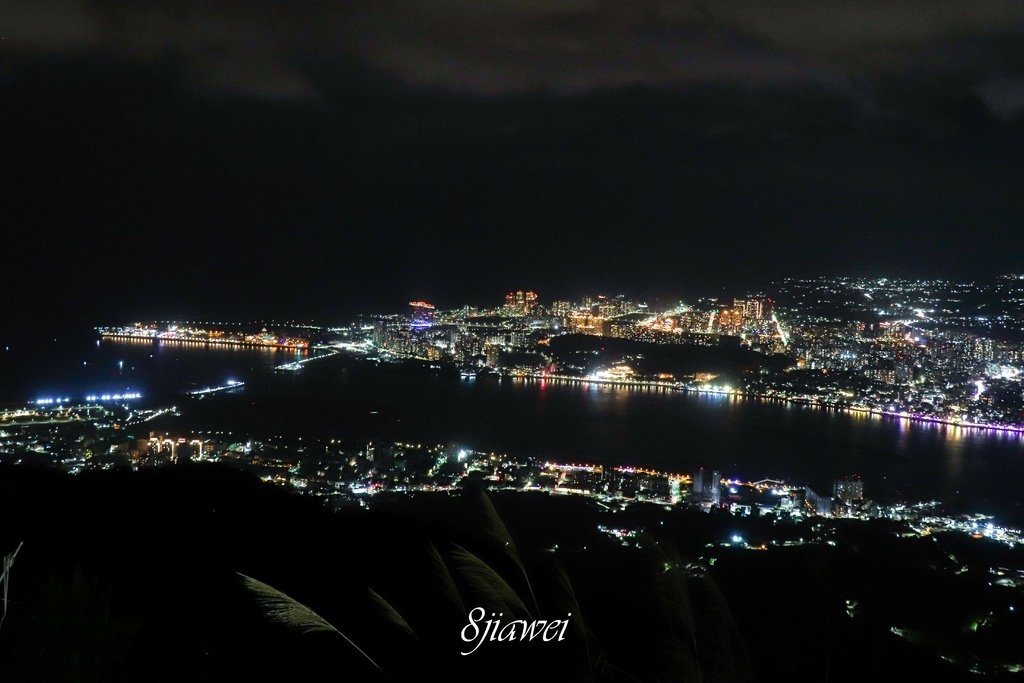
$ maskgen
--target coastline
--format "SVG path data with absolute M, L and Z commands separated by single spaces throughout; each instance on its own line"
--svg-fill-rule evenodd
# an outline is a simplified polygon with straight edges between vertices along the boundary
M 126 340 L 148 342 L 163 342 L 200 345 L 225 346 L 235 346 L 253 348 L 277 349 L 291 351 L 309 352 L 309 347 L 254 342 L 235 340 L 187 339 L 152 336 L 134 335 L 105 332 L 100 332 L 100 337 L 105 339 Z
M 701 395 L 712 395 L 727 396 L 750 400 L 766 401 L 822 408 L 853 415 L 865 415 L 902 420 L 914 423 L 946 426 L 981 431 L 996 431 L 1020 436 L 1024 434 L 1024 426 L 1004 425 L 993 425 L 952 420 L 947 418 L 932 417 L 860 406 L 844 405 L 805 398 L 782 396 L 737 390 L 729 390 L 691 387 L 675 382 L 603 379 L 534 373 L 510 373 L 509 377 L 517 379 L 529 379 L 570 383 L 607 385 L 640 388 L 656 388 Z

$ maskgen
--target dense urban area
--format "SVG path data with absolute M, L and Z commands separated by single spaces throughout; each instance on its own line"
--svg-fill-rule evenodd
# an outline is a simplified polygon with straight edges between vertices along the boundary
M 1024 391 L 1019 377 L 1024 357 L 1024 278 L 1006 275 L 989 283 L 845 278 L 793 279 L 777 284 L 770 296 L 760 292 L 730 299 L 704 298 L 660 308 L 620 295 L 544 303 L 533 291 L 511 291 L 499 306 L 440 310 L 427 301 L 412 301 L 404 314 L 365 316 L 345 327 L 305 326 L 306 339 L 293 332 L 236 332 L 213 325 L 156 323 L 100 328 L 103 336 L 183 341 L 187 343 L 251 343 L 306 349 L 312 344 L 314 356 L 280 367 L 292 371 L 322 355 L 345 351 L 365 354 L 380 362 L 411 359 L 457 367 L 467 378 L 483 372 L 542 377 L 549 380 L 645 384 L 810 403 L 959 426 L 1019 431 L 1024 428 Z

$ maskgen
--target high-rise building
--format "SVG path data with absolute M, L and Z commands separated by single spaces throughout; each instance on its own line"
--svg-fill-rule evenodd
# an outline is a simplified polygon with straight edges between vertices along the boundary
M 373 327 L 373 343 L 379 348 L 386 348 L 389 344 L 389 340 L 390 322 L 385 319 L 380 319 L 375 321 Z
M 857 475 L 852 475 L 843 479 L 835 480 L 833 486 L 833 496 L 836 501 L 846 505 L 852 505 L 863 500 L 863 480 Z
M 712 470 L 710 480 L 705 482 L 705 501 L 710 502 L 712 506 L 716 506 L 720 504 L 721 498 L 721 473 L 717 470 Z
M 697 470 L 693 477 L 692 497 L 694 502 L 700 504 L 710 503 L 713 507 L 719 505 L 721 500 L 721 473 L 717 470 L 713 470 L 708 472 L 702 467 Z

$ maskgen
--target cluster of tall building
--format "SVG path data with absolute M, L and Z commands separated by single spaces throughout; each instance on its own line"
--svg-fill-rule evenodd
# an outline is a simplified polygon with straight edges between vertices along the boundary
M 534 313 L 538 307 L 538 299 L 537 295 L 534 291 L 530 291 L 516 290 L 518 291 L 508 293 L 505 298 L 505 302 L 502 308 L 502 312 L 511 316 L 525 316 Z
M 698 307 L 681 306 L 667 312 L 622 315 L 607 321 L 603 335 L 657 343 L 681 343 L 695 345 L 718 345 L 737 339 L 743 344 L 761 350 L 777 352 L 782 348 L 781 335 L 777 324 L 772 318 L 773 301 L 769 298 L 756 297 L 744 299 L 735 299 L 731 305 L 721 306 L 712 301 L 704 303 Z
M 612 297 L 600 295 L 596 297 L 586 297 L 580 302 L 562 301 L 553 302 L 548 311 L 557 324 L 566 332 L 604 336 L 613 336 L 611 328 L 615 325 L 621 326 L 624 318 L 647 313 L 647 304 L 630 299 L 623 294 Z
M 763 324 L 771 319 L 773 303 L 770 298 L 754 297 L 756 298 L 734 299 L 733 305 L 720 307 L 716 317 L 712 322 L 712 327 L 709 331 L 728 335 L 737 336 L 747 333 L 757 334 L 770 333 L 771 326 Z
M 692 476 L 690 504 L 708 509 L 720 507 L 738 513 L 749 514 L 754 506 L 768 511 L 778 506 L 790 511 L 797 510 L 820 516 L 855 516 L 864 514 L 873 504 L 865 500 L 863 482 L 859 475 L 850 475 L 834 481 L 831 496 L 818 494 L 808 486 L 795 487 L 776 480 L 765 480 L 751 484 L 740 484 L 736 482 L 723 482 L 721 471 L 701 467 Z M 751 492 L 769 492 L 775 495 L 766 501 L 749 496 Z M 723 496 L 723 489 L 728 488 L 727 494 Z
M 407 315 L 382 316 L 373 320 L 373 340 L 377 348 L 393 354 L 430 360 L 450 359 L 458 363 L 499 367 L 503 353 L 521 354 L 534 352 L 536 342 L 559 334 L 583 334 L 614 337 L 658 343 L 713 345 L 739 339 L 778 341 L 778 328 L 771 320 L 772 303 L 770 299 L 755 297 L 734 300 L 731 306 L 718 306 L 711 302 L 698 310 L 682 306 L 668 312 L 652 313 L 646 303 L 622 295 L 586 297 L 578 301 L 560 300 L 544 305 L 534 290 L 515 290 L 507 293 L 501 305 L 488 309 L 465 308 L 443 311 L 426 301 L 411 301 Z
M 506 315 L 504 306 L 497 309 L 499 313 L 466 308 L 449 311 L 438 311 L 434 305 L 425 301 L 411 301 L 407 315 L 378 316 L 372 320 L 372 341 L 378 350 L 397 356 L 434 361 L 445 360 L 476 367 L 499 367 L 501 351 L 527 350 L 533 338 L 530 323 L 526 316 Z M 535 310 L 537 306 L 535 292 L 518 292 L 510 294 L 510 302 L 517 311 Z

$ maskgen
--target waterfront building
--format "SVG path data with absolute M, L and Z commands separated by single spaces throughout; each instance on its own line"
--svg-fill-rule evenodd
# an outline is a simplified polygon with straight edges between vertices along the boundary
M 702 466 L 693 476 L 692 493 L 693 502 L 699 504 L 708 504 L 715 506 L 719 505 L 721 500 L 721 472 L 717 470 L 706 471 Z
M 809 487 L 805 487 L 804 492 L 805 496 L 805 500 L 811 508 L 817 515 L 826 516 L 831 516 L 833 509 L 833 497 L 819 495 Z
M 833 488 L 833 496 L 835 501 L 850 506 L 863 500 L 863 480 L 857 475 L 852 475 L 846 478 L 834 481 Z

